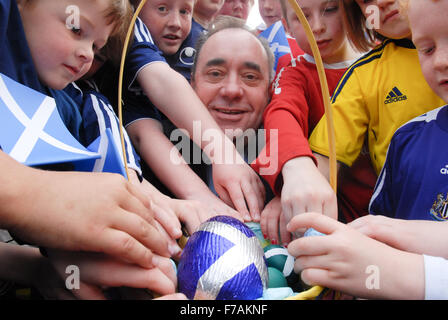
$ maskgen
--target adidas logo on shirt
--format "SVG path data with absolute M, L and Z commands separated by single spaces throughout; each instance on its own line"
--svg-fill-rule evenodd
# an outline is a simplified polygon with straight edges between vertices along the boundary
M 407 96 L 402 94 L 400 90 L 396 87 L 394 87 L 390 92 L 386 98 L 385 102 L 383 103 L 388 104 L 393 103 L 401 101 L 407 100 Z

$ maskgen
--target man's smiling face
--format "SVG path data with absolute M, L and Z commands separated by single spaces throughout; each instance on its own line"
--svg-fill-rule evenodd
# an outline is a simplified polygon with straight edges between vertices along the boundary
M 228 129 L 237 130 L 258 129 L 262 122 L 263 112 L 268 102 L 269 70 L 268 57 L 263 47 L 254 35 L 244 30 L 236 29 L 225 29 L 213 35 L 206 41 L 201 50 L 198 58 L 195 75 L 192 84 L 196 92 L 222 130 Z

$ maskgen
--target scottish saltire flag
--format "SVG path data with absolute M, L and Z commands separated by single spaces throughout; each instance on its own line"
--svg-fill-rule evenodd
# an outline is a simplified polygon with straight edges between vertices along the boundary
M 267 39 L 267 40 L 272 51 L 275 57 L 274 70 L 276 70 L 277 64 L 280 57 L 286 54 L 290 54 L 290 49 L 285 30 L 283 26 L 281 21 L 277 21 L 277 22 L 273 24 L 268 28 L 258 35 Z
M 112 145 L 103 161 L 99 151 L 99 144 L 97 140 L 86 148 L 75 139 L 68 130 L 60 117 L 54 99 L 20 84 L 0 73 L 0 145 L 2 150 L 18 161 L 28 166 L 37 166 L 62 163 L 73 163 L 76 169 L 81 171 L 94 171 L 95 164 L 100 160 L 108 164 L 102 168 L 109 168 L 108 172 L 123 173 L 122 160 L 117 159 L 118 148 Z
M 75 163 L 75 170 L 78 171 L 107 172 L 112 173 L 117 173 L 127 177 L 124 165 L 123 164 L 123 159 L 121 150 L 121 146 L 117 145 L 116 140 L 113 135 L 110 129 L 106 128 L 104 134 L 104 135 L 99 137 L 91 144 L 87 148 L 87 150 L 98 150 L 97 159 L 93 163 L 90 161 L 79 161 Z

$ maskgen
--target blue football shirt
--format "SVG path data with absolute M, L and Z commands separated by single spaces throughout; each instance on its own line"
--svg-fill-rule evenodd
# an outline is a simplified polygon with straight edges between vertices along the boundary
M 385 164 L 378 179 L 370 204 L 369 212 L 373 214 L 379 214 L 391 217 L 412 220 L 437 220 L 444 221 L 448 220 L 448 150 L 447 146 L 448 136 L 448 106 L 444 106 L 413 119 L 398 129 L 394 135 L 388 150 Z

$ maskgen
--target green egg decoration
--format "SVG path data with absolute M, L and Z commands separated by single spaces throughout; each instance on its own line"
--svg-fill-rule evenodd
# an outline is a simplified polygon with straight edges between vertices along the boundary
M 274 245 L 270 244 L 264 248 L 264 253 L 267 263 L 268 267 L 274 268 L 282 272 L 283 276 L 286 277 L 290 276 L 293 272 L 294 266 L 294 257 L 289 254 L 286 248 L 279 245 Z
M 268 288 L 281 288 L 288 287 L 288 285 L 286 279 L 283 275 L 282 272 L 277 269 L 272 267 L 268 267 Z

